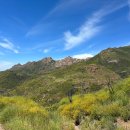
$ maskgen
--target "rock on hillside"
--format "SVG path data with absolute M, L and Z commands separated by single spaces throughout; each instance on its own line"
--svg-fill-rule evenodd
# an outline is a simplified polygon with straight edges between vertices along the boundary
M 23 65 L 19 64 L 15 65 L 11 68 L 12 71 L 19 70 L 26 70 L 26 72 L 33 73 L 37 73 L 41 72 L 39 73 L 46 71 L 44 72 L 51 70 L 55 69 L 55 68 L 67 66 L 71 65 L 75 63 L 77 63 L 81 61 L 85 61 L 89 59 L 88 58 L 83 60 L 70 57 L 71 56 L 69 56 L 65 58 L 60 60 L 54 60 L 50 57 L 42 58 L 44 59 L 34 62 L 36 61 L 30 62 L 29 62 Z
M 89 64 L 93 63 L 95 64 L 99 64 L 108 68 L 117 73 L 122 77 L 128 77 L 126 76 L 130 75 L 130 46 L 124 46 L 126 47 L 113 48 L 109 48 L 105 50 L 104 50 L 100 53 L 95 56 L 96 57 L 91 58 L 88 62 Z
M 70 57 L 67 57 L 63 59 L 56 61 L 55 64 L 56 67 L 61 67 L 71 65 L 73 64 L 81 61 L 80 59 L 73 58 L 69 56 Z

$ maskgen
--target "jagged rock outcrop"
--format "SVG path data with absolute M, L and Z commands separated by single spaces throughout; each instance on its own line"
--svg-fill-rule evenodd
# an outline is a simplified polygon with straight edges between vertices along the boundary
M 108 68 L 109 69 L 110 69 L 118 74 L 122 77 L 123 77 L 123 78 L 128 76 L 130 73 L 130 46 L 123 46 L 125 47 L 113 48 L 109 48 L 105 50 L 104 50 L 89 60 L 88 63 L 90 63 L 99 64 Z
M 55 63 L 55 67 L 59 67 L 71 65 L 80 61 L 82 61 L 77 59 L 76 59 L 69 56 L 70 57 L 67 57 L 61 60 L 56 61 Z
M 62 67 L 74 64 L 75 63 L 77 63 L 81 61 L 88 60 L 88 58 L 86 59 L 79 59 L 73 58 L 69 56 L 65 58 L 60 60 L 55 60 L 50 57 L 43 58 L 42 60 L 30 62 L 27 63 L 22 65 L 20 64 L 15 65 L 10 69 L 13 70 L 17 70 L 21 69 L 32 70 L 32 72 L 35 68 L 35 72 L 37 70 L 51 70 L 55 68 Z
M 11 68 L 14 69 L 16 69 L 14 70 L 21 68 L 23 66 L 19 63 L 15 65 Z
M 50 57 L 45 57 L 47 58 L 43 58 L 42 60 L 39 60 L 43 63 L 48 64 L 54 62 L 56 62 Z

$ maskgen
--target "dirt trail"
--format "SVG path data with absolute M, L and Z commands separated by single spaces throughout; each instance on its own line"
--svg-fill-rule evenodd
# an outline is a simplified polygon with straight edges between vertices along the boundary
M 76 130 L 80 130 L 78 126 L 75 126 L 74 129 Z
M 1 123 L 0 126 L 0 130 L 4 130 L 2 127 Z

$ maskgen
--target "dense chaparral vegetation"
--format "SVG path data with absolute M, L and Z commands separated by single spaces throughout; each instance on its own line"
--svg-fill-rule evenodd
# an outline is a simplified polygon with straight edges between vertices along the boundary
M 130 45 L 125 47 L 115 48 L 110 48 L 103 51 L 94 57 L 88 60 L 83 60 L 76 62 L 72 62 L 71 66 L 68 62 L 66 65 L 58 67 L 55 66 L 56 62 L 51 58 L 46 58 L 42 60 L 35 62 L 30 62 L 24 65 L 16 65 L 11 69 L 6 71 L 0 72 L 0 123 L 3 124 L 5 130 L 62 130 L 74 130 L 74 125 L 78 123 L 81 130 L 124 130 L 118 123 L 118 118 L 127 123 L 130 119 L 130 57 Z M 72 59 L 69 59 L 69 63 Z

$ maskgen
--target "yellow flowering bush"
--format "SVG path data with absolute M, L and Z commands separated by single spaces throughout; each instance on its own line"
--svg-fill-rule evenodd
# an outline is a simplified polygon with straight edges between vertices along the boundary
M 21 97 L 0 97 L 0 104 L 6 106 L 11 106 L 9 105 L 16 107 L 18 112 L 18 113 L 22 113 L 23 115 L 34 114 L 39 114 L 37 113 L 41 114 L 46 117 L 48 116 L 48 112 L 42 107 L 38 105 L 38 104 L 33 101 L 32 100 Z
M 114 92 L 113 94 L 109 93 L 110 92 L 106 89 L 103 89 L 99 91 L 83 95 L 79 95 L 75 96 L 74 95 L 73 102 L 68 104 L 67 99 L 61 101 L 64 101 L 63 106 L 61 103 L 61 106 L 59 108 L 60 114 L 75 119 L 78 117 L 85 116 L 89 116 L 95 119 L 99 119 L 98 120 L 103 117 L 109 117 L 107 116 L 116 117 L 122 117 L 125 119 L 130 119 L 130 107 L 129 109 L 130 103 L 130 78 L 128 78 L 113 86 Z M 124 112 L 127 110 L 129 112 Z

